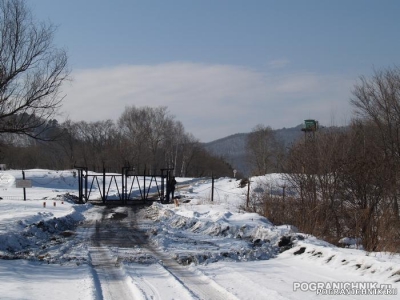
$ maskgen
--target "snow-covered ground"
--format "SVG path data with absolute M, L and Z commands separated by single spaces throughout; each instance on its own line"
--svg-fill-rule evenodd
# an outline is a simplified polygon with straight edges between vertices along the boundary
M 275 226 L 263 217 L 242 210 L 247 189 L 239 187 L 239 182 L 230 178 L 215 179 L 214 201 L 210 202 L 211 188 L 211 179 L 178 178 L 180 199 L 180 206 L 155 204 L 145 209 L 145 217 L 137 225 L 128 220 L 124 224 L 129 231 L 132 225 L 146 232 L 152 248 L 143 248 L 140 243 L 134 247 L 124 247 L 95 245 L 90 241 L 102 221 L 128 216 L 130 212 L 128 206 L 109 209 L 89 204 L 74 204 L 72 195 L 78 195 L 75 171 L 25 170 L 25 177 L 32 180 L 33 187 L 26 189 L 27 201 L 22 200 L 22 188 L 15 188 L 15 179 L 22 178 L 22 171 L 0 171 L 0 299 L 115 299 L 111 290 L 105 289 L 105 280 L 114 283 L 99 261 L 99 257 L 103 254 L 116 260 L 112 276 L 123 282 L 125 294 L 135 299 L 198 299 L 200 295 L 220 295 L 220 299 L 398 299 L 399 295 L 317 295 L 321 293 L 333 292 L 330 285 L 342 285 L 334 293 L 360 292 L 382 292 L 374 289 L 365 290 L 362 285 L 372 288 L 385 283 L 391 292 L 397 292 L 400 287 L 400 258 L 399 254 L 377 253 L 368 253 L 362 250 L 338 248 L 314 237 L 297 232 L 291 225 Z M 254 188 L 269 182 L 278 183 L 280 179 L 278 173 L 252 179 Z M 111 193 L 118 193 L 111 187 Z

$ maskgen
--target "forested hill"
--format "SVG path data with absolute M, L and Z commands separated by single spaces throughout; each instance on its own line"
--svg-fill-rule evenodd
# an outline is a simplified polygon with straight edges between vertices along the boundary
M 204 147 L 210 152 L 214 155 L 222 157 L 236 169 L 244 175 L 249 175 L 250 169 L 247 162 L 246 157 L 246 151 L 245 146 L 247 137 L 249 133 L 239 133 L 207 143 L 204 143 Z M 288 147 L 303 135 L 302 130 L 301 132 L 302 124 L 295 127 L 278 129 L 274 130 L 276 137 L 284 143 L 285 147 Z

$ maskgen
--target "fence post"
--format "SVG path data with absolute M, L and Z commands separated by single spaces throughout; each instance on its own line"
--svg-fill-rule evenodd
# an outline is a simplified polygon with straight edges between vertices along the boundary
M 143 199 L 144 201 L 147 200 L 146 187 L 146 164 L 144 168 L 143 183 Z
M 246 209 L 250 208 L 249 207 L 250 191 L 250 177 L 248 180 L 248 185 L 247 196 L 246 205 Z
M 214 197 L 214 177 L 212 172 L 212 180 L 211 195 L 211 200 L 213 203 Z
M 24 201 L 26 201 L 26 190 L 24 186 L 23 191 Z M 26 172 L 22 171 L 22 179 L 25 180 L 25 173 Z
M 78 193 L 79 203 L 82 203 L 83 202 L 82 193 L 82 171 L 81 169 L 77 169 L 78 171 Z
M 161 193 L 160 202 L 163 204 L 165 200 L 164 185 L 164 169 L 159 170 L 161 171 Z
M 285 200 L 286 193 L 285 195 L 286 186 L 283 186 L 282 189 L 282 196 L 284 202 Z

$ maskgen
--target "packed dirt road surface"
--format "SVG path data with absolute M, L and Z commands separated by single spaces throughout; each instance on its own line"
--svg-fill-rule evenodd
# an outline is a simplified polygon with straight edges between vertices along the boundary
M 204 274 L 196 274 L 186 266 L 181 265 L 171 257 L 170 253 L 163 253 L 150 243 L 147 235 L 152 221 L 147 218 L 144 207 L 132 206 L 134 207 L 104 207 L 102 219 L 91 224 L 95 229 L 90 242 L 89 253 L 93 270 L 93 275 L 98 287 L 97 298 L 102 299 L 164 299 L 163 295 L 176 295 L 177 299 L 239 299 Z M 151 269 L 153 281 L 141 274 L 148 265 L 152 265 Z M 132 261 L 127 271 L 124 261 Z M 160 278 L 164 283 L 157 286 L 157 282 Z M 170 287 L 171 291 L 166 291 L 165 287 Z M 139 270 L 135 272 L 135 266 Z M 163 287 L 160 291 L 157 287 Z

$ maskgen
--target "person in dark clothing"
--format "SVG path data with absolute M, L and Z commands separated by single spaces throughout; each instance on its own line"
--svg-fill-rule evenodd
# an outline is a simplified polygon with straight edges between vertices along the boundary
M 177 182 L 176 181 L 174 176 L 172 176 L 169 181 L 169 193 L 171 193 L 172 199 L 171 197 L 172 201 L 174 198 L 175 186 Z

